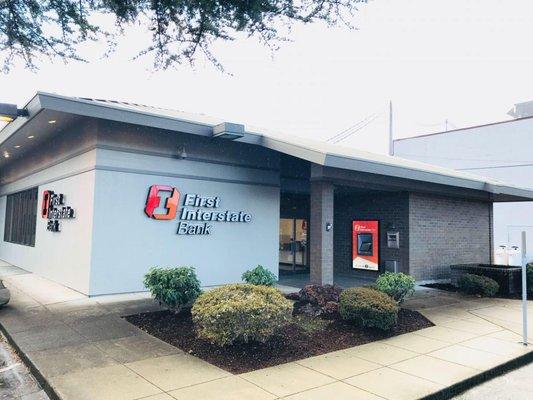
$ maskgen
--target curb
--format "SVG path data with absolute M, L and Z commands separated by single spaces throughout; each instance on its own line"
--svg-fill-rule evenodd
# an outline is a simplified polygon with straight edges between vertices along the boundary
M 421 398 L 420 400 L 447 400 L 483 383 L 533 362 L 533 351 L 528 353 L 527 353 L 498 366 L 450 386 L 447 387 L 437 392 Z
M 0 324 L 0 330 L 9 343 L 17 354 L 28 368 L 39 384 L 51 400 L 62 400 L 56 392 L 40 372 L 38 368 L 35 365 L 20 348 L 2 324 Z

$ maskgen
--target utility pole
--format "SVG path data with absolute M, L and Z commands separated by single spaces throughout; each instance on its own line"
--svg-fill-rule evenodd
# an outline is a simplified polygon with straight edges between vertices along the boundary
M 392 101 L 390 101 L 389 104 L 389 155 L 394 155 L 394 148 L 393 129 L 393 110 Z

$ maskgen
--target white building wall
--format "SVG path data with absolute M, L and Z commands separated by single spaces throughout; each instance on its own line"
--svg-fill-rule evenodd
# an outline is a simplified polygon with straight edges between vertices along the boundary
M 92 224 L 94 196 L 95 173 L 94 169 L 95 151 L 82 155 L 32 174 L 14 182 L 1 187 L 0 198 L 0 259 L 47 278 L 60 283 L 85 294 L 89 294 L 89 279 L 91 259 Z M 65 195 L 65 203 L 75 209 L 75 220 L 61 220 L 61 232 L 51 232 L 46 229 L 47 220 L 37 215 L 35 246 L 33 247 L 10 243 L 4 241 L 5 213 L 7 194 L 27 189 L 38 186 L 38 201 L 37 206 L 39 211 L 44 190 L 51 190 Z
M 142 283 L 144 274 L 153 266 L 170 267 L 186 265 L 194 266 L 203 285 L 207 286 L 240 281 L 243 272 L 260 264 L 278 274 L 278 247 L 280 196 L 279 158 L 276 153 L 254 146 L 228 141 L 167 132 L 122 124 L 90 121 L 90 123 L 76 125 L 39 146 L 37 150 L 14 160 L 0 171 L 0 259 L 89 295 L 130 292 L 145 290 Z M 178 220 L 160 221 L 147 218 L 144 209 L 149 187 L 155 184 L 176 186 L 183 195 L 191 193 L 222 198 L 219 210 L 244 211 L 253 215 L 250 223 L 213 222 L 211 236 L 177 236 Z M 7 195 L 37 186 L 39 194 L 37 206 L 40 210 L 44 189 L 65 195 L 66 204 L 75 209 L 76 219 L 61 221 L 61 232 L 55 233 L 46 230 L 47 220 L 37 217 L 36 244 L 32 247 L 3 242 Z M 176 155 L 182 147 L 187 151 L 184 160 Z
M 507 183 L 529 188 L 533 188 L 533 118 L 519 120 L 430 135 L 397 140 L 394 147 L 396 156 L 452 168 L 475 174 L 500 180 Z M 527 254 L 529 259 L 533 261 L 533 202 L 523 203 L 494 203 L 494 245 L 520 245 L 520 232 L 526 230 L 528 238 Z
M 242 272 L 261 264 L 278 275 L 279 191 L 279 173 L 273 170 L 241 167 L 115 150 L 99 149 L 97 159 L 94 226 L 90 291 L 91 295 L 145 290 L 142 283 L 144 274 L 153 266 L 165 267 L 194 266 L 202 285 L 207 286 L 241 281 Z M 246 211 L 252 215 L 251 223 L 212 222 L 212 233 L 208 235 L 177 235 L 179 218 L 167 221 L 150 219 L 145 215 L 144 210 L 149 187 L 155 184 L 177 187 L 181 194 L 180 209 L 186 192 L 207 196 L 218 196 L 222 199 L 218 210 Z

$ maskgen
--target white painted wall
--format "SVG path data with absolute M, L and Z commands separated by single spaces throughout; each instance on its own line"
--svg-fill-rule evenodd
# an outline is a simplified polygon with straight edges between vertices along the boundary
M 3 241 L 6 200 L 7 196 L 0 196 L 0 259 L 89 295 L 89 280 L 91 256 L 92 224 L 95 174 L 93 170 L 53 181 L 40 185 L 37 179 L 40 175 L 26 178 L 24 188 L 38 186 L 39 194 L 37 207 L 39 211 L 44 190 L 51 190 L 55 192 L 64 194 L 66 203 L 75 209 L 76 219 L 61 221 L 61 232 L 50 232 L 46 230 L 47 220 L 37 216 L 35 247 L 26 246 L 10 243 Z M 12 187 L 18 187 L 18 183 Z
M 185 265 L 194 266 L 203 285 L 207 286 L 240 281 L 243 272 L 260 264 L 278 274 L 278 246 L 280 197 L 279 158 L 277 154 L 255 146 L 178 134 L 117 124 L 102 123 L 77 126 L 21 158 L 15 160 L 0 172 L 0 259 L 89 295 L 129 292 L 145 290 L 142 283 L 144 275 L 151 266 L 171 267 Z M 155 184 L 177 186 L 182 194 L 189 193 L 221 197 L 220 210 L 245 211 L 252 215 L 251 223 L 230 223 L 214 222 L 211 236 L 177 236 L 178 221 L 159 221 L 148 218 L 143 212 L 149 187 Z M 38 208 L 45 189 L 65 194 L 66 203 L 75 209 L 76 219 L 61 221 L 62 231 L 55 234 L 46 230 L 46 221 L 38 216 L 35 248 L 3 242 L 6 195 L 37 186 L 39 193 Z M 175 157 L 178 146 L 185 147 L 188 155 L 185 160 Z
M 496 179 L 519 186 L 533 188 L 533 118 L 525 119 L 432 135 L 403 139 L 395 142 L 395 155 L 401 157 L 452 168 L 479 175 Z M 520 231 L 525 230 L 528 236 L 527 254 L 529 259 L 533 261 L 533 202 L 523 203 L 494 203 L 494 246 L 502 244 L 520 246 Z
M 98 169 L 96 173 L 94 228 L 90 293 L 94 295 L 145 290 L 142 284 L 143 277 L 150 267 L 194 266 L 202 285 L 208 286 L 240 281 L 242 273 L 246 270 L 260 264 L 278 275 L 279 187 L 262 185 L 253 183 L 279 184 L 279 177 L 276 171 L 256 170 L 225 165 L 208 164 L 184 160 L 98 149 Z M 231 210 L 248 212 L 253 215 L 251 223 L 231 223 L 213 222 L 213 234 L 205 236 L 193 236 L 177 235 L 178 220 L 162 221 L 149 218 L 143 213 L 149 187 L 155 184 L 176 186 L 182 194 L 180 208 L 185 193 L 191 193 L 221 197 L 220 211 Z

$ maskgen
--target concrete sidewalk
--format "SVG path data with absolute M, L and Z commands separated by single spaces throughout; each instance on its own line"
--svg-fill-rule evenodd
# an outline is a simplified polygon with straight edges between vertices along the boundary
M 384 399 L 414 399 L 429 395 L 528 353 L 529 349 L 520 344 L 520 318 L 519 301 L 471 298 L 429 289 L 422 289 L 405 306 L 422 311 L 436 326 L 389 339 L 239 375 L 234 375 L 179 350 L 147 334 L 123 320 L 121 316 L 160 308 L 145 294 L 134 294 L 88 298 L 76 292 L 42 278 L 10 266 L 0 268 L 0 276 L 12 292 L 12 302 L 0 312 L 0 323 L 7 334 L 55 393 L 62 399 L 89 400 L 251 399 Z

